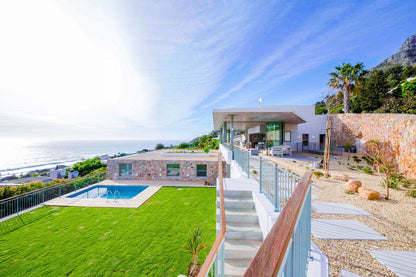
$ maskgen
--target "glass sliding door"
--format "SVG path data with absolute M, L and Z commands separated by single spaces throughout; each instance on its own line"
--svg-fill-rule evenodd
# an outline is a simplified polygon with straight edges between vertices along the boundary
M 267 129 L 266 138 L 268 147 L 280 145 L 282 144 L 281 141 L 281 131 L 282 124 L 279 122 L 275 123 L 269 123 L 266 125 Z

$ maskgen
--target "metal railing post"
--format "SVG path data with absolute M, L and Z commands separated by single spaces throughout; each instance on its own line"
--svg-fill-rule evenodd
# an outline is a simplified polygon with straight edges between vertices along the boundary
M 44 189 L 42 192 L 42 202 L 44 205 Z
M 278 174 L 278 169 L 276 164 L 274 164 L 274 200 L 275 210 L 277 213 L 278 209 L 278 194 L 277 196 L 278 190 L 278 180 L 277 182 Z
M 16 198 L 17 202 L 17 214 L 19 214 L 19 197 Z
M 250 176 L 250 172 L 249 174 L 250 170 L 250 161 L 249 163 L 250 159 L 250 153 L 248 150 L 247 155 L 247 175 L 248 179 Z
M 61 197 L 61 183 L 59 183 L 59 197 Z
M 262 184 L 263 178 L 262 174 L 263 176 L 262 167 L 262 158 L 260 155 L 260 159 L 259 174 L 260 174 L 259 181 L 260 193 L 262 193 Z

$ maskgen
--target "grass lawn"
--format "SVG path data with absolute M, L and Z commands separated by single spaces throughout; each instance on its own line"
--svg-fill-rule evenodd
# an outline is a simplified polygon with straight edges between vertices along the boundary
M 182 249 L 190 231 L 199 224 L 203 230 L 204 244 L 214 243 L 215 239 L 216 208 L 215 204 L 216 192 L 214 188 L 180 188 L 166 187 L 161 189 L 147 202 L 137 209 L 123 208 L 43 207 L 0 224 L 0 276 L 99 276 L 122 275 L 141 276 L 145 275 L 156 276 L 174 276 L 187 273 L 187 268 L 192 257 Z M 199 261 L 203 262 L 210 249 L 206 248 L 200 252 Z

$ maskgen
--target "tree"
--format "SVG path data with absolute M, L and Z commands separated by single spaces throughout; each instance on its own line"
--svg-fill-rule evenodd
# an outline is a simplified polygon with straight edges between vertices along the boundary
M 361 85 L 363 75 L 366 73 L 363 63 L 358 63 L 353 66 L 349 63 L 342 63 L 342 65 L 335 68 L 335 72 L 330 73 L 331 79 L 327 82 L 330 88 L 339 90 L 343 93 L 344 103 L 344 113 L 349 113 L 349 101 L 350 95 L 353 90 L 358 89 L 355 87 Z
M 385 199 L 388 200 L 389 198 L 389 192 L 390 182 L 392 175 L 396 173 L 396 163 L 394 159 L 393 152 L 391 148 L 388 143 L 383 143 L 376 140 L 371 140 L 366 143 L 365 148 L 365 154 L 370 158 L 373 163 L 373 169 L 375 169 L 386 188 L 386 195 Z

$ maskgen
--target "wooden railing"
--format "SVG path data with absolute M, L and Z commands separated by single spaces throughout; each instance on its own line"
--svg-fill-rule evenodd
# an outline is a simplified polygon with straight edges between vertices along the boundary
M 205 261 L 200 270 L 198 277 L 206 277 L 211 270 L 215 270 L 217 273 L 215 276 L 220 275 L 221 276 L 223 275 L 224 265 L 223 249 L 226 232 L 226 224 L 224 196 L 223 177 L 223 166 L 221 152 L 218 152 L 219 174 L 219 179 L 220 201 L 220 232 L 217 237 Z M 216 258 L 219 262 L 217 264 L 215 269 L 213 268 Z M 222 272 L 223 273 L 218 275 L 218 272 Z
M 286 204 L 275 223 L 250 264 L 244 275 L 245 277 L 258 276 L 281 276 L 284 272 L 286 276 L 306 276 L 305 272 L 307 268 L 308 258 L 308 252 L 310 248 L 310 183 L 312 172 L 309 171 L 305 173 Z

